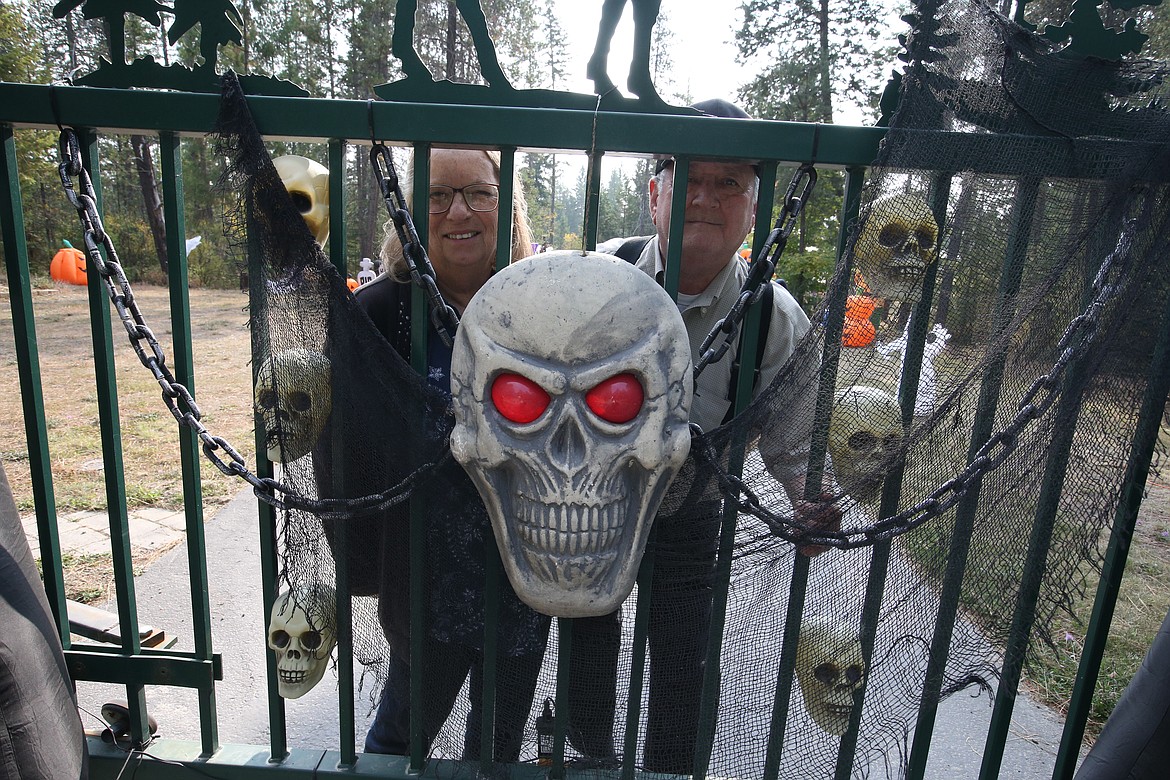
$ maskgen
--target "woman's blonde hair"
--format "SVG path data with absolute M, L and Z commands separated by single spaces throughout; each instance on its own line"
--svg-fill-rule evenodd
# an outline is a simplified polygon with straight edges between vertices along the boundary
M 532 233 L 528 216 L 527 205 L 517 168 L 513 170 L 512 246 L 511 261 L 515 262 L 533 254 Z M 396 229 L 392 221 L 388 219 L 383 224 L 384 237 L 381 250 L 384 272 L 399 281 L 409 281 L 410 277 Z M 407 203 L 413 211 L 413 156 L 405 176 L 400 178 Z M 501 172 L 501 156 L 498 150 L 482 150 L 489 161 L 499 182 Z

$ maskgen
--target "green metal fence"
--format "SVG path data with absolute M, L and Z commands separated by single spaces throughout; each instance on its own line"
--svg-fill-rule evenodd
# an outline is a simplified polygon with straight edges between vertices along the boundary
M 100 277 L 89 274 L 89 296 L 99 412 L 122 645 L 116 649 L 70 642 L 23 217 L 32 205 L 20 190 L 13 132 L 23 128 L 79 127 L 87 168 L 100 171 L 97 134 L 157 134 L 162 161 L 173 341 L 170 364 L 178 381 L 195 391 L 202 379 L 194 375 L 185 259 L 183 180 L 180 150 L 184 137 L 210 132 L 219 106 L 217 96 L 79 87 L 0 84 L 0 139 L 3 143 L 0 219 L 16 338 L 16 350 L 46 585 L 73 678 L 125 684 L 135 741 L 146 735 L 145 685 L 184 686 L 198 691 L 201 739 L 197 744 L 163 739 L 150 747 L 154 756 L 195 768 L 185 773 L 170 763 L 144 761 L 136 767 L 136 778 L 198 776 L 197 769 L 222 777 L 249 777 L 276 770 L 290 777 L 353 775 L 409 777 L 422 760 L 418 739 L 411 757 L 364 756 L 356 753 L 352 658 L 345 608 L 341 610 L 338 697 L 341 740 L 335 751 L 305 750 L 288 743 L 283 699 L 276 694 L 274 656 L 268 653 L 270 743 L 265 746 L 222 745 L 219 736 L 215 696 L 225 671 L 213 645 L 200 485 L 199 439 L 185 428 L 180 431 L 194 648 L 185 653 L 140 646 L 124 482 L 114 351 L 126 347 L 111 334 L 109 302 Z M 676 154 L 683 176 L 689 158 L 721 156 L 762 160 L 758 245 L 768 227 L 777 178 L 786 179 L 784 166 L 809 162 L 847 171 L 838 254 L 857 218 L 865 172 L 883 136 L 883 129 L 751 121 L 730 123 L 701 117 L 516 107 L 258 97 L 248 99 L 258 127 L 266 137 L 325 143 L 332 170 L 342 170 L 351 146 L 365 147 L 373 137 L 425 150 L 434 143 L 503 149 L 502 182 L 510 182 L 517 150 L 575 150 L 598 162 L 605 155 Z M 1162 333 L 1130 463 L 1054 778 L 1071 778 L 1170 378 L 1169 332 Z M 942 665 L 959 602 L 966 538 L 962 529 L 976 502 L 978 490 L 961 507 L 942 595 L 909 776 L 924 777 Z M 934 164 L 933 211 L 944 215 L 952 171 L 1012 176 L 998 161 L 995 137 L 924 133 L 923 142 L 949 151 Z M 809 558 L 795 556 L 767 771 L 774 774 L 785 727 Z M 1009 656 L 984 751 L 984 778 L 998 777 L 1022 661 Z M 276 518 L 270 505 L 258 503 L 265 615 L 274 601 L 277 563 Z M 871 647 L 890 549 L 887 541 L 875 547 L 862 623 Z M 1013 255 L 1005 258 L 1003 284 L 1017 282 L 1029 224 L 1031 179 L 1020 182 Z M 333 178 L 329 256 L 345 269 L 345 193 L 340 177 Z M 1075 168 L 1082 177 L 1093 150 L 1071 162 L 1058 144 L 1036 138 L 1035 154 L 1048 157 L 1053 176 Z M 127 758 L 124 753 L 91 737 L 94 777 L 118 777 Z M 596 246 L 601 165 L 593 165 L 588 183 L 585 245 Z M 557 758 L 552 768 L 522 767 L 515 776 L 563 775 L 564 724 L 557 723 Z M 1042 560 L 1055 506 L 1040 510 L 1030 549 Z M 1039 583 L 1025 584 L 1016 619 L 1026 636 Z M 884 518 L 897 508 L 901 474 L 888 477 L 880 506 Z M 995 387 L 984 386 L 979 417 L 990 427 L 998 400 Z M 838 357 L 831 345 L 822 362 L 823 386 L 832 387 Z M 842 745 L 838 776 L 849 776 L 855 745 Z M 921 305 L 930 313 L 937 263 L 927 275 Z M 829 317 L 840 328 L 845 301 L 832 301 Z M 920 358 L 925 334 L 918 332 L 907 353 Z M 571 623 L 560 621 L 561 643 L 571 641 Z M 271 477 L 271 466 L 261 459 L 255 473 Z M 426 773 L 442 776 L 444 767 L 430 764 Z M 910 379 L 903 396 L 912 399 L 916 390 Z

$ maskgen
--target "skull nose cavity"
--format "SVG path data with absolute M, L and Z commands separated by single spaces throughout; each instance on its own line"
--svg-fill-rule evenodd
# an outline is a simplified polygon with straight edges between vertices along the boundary
M 572 415 L 568 415 L 562 420 L 549 438 L 547 449 L 549 459 L 555 468 L 569 475 L 581 470 L 586 464 L 586 460 L 588 453 L 585 437 L 579 425 Z

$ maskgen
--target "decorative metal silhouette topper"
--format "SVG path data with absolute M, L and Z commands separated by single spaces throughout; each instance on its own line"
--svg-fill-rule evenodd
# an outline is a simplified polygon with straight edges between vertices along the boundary
M 695 113 L 692 109 L 669 106 L 659 96 L 654 86 L 650 70 L 650 52 L 653 29 L 659 13 L 661 0 L 604 0 L 595 48 L 587 66 L 587 75 L 594 83 L 596 97 L 551 90 L 515 90 L 502 71 L 482 8 L 477 0 L 456 0 L 456 6 L 466 22 L 486 86 L 435 80 L 414 47 L 414 19 L 419 0 L 400 0 L 395 9 L 391 53 L 400 60 L 404 78 L 375 87 L 375 94 L 388 100 L 569 108 L 590 110 L 598 107 L 611 110 Z M 636 98 L 627 98 L 618 93 L 607 73 L 607 62 L 612 40 L 627 1 L 632 4 L 634 20 L 634 43 L 627 87 Z
M 216 67 L 219 45 L 230 43 L 242 45 L 244 20 L 232 0 L 173 0 L 173 7 L 153 0 L 60 0 L 53 8 L 53 17 L 62 18 L 80 6 L 84 19 L 104 19 L 108 25 L 110 58 L 101 62 L 98 69 L 77 79 L 76 84 L 120 88 L 149 87 L 198 92 L 220 92 L 220 82 Z M 167 33 L 168 42 L 173 45 L 196 26 L 200 27 L 200 53 L 204 62 L 192 69 L 180 64 L 162 65 L 149 56 L 125 63 L 125 16 L 129 12 L 157 27 L 162 27 L 161 13 L 173 14 L 175 20 Z M 252 94 L 308 96 L 309 92 L 287 81 L 261 76 L 242 76 L 240 80 Z
M 650 53 L 653 30 L 660 10 L 661 0 L 628 0 L 632 6 L 634 25 L 634 45 L 627 83 L 630 92 L 645 100 L 662 103 L 653 84 L 650 69 Z M 594 82 L 596 94 L 603 95 L 617 89 L 607 73 L 607 63 L 611 42 L 627 0 L 604 0 L 595 49 L 587 65 L 587 76 Z

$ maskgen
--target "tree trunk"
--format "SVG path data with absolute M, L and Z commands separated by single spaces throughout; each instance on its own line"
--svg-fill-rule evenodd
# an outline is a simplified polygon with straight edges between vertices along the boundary
M 455 54 L 456 42 L 457 18 L 457 6 L 455 0 L 448 0 L 447 5 L 446 50 L 446 78 L 452 81 L 456 81 L 455 70 L 456 58 Z
M 149 142 L 142 135 L 131 135 L 131 141 L 134 152 L 134 159 L 138 174 L 140 186 L 143 196 L 145 209 L 161 270 L 165 276 L 168 272 L 168 263 L 166 241 L 166 232 L 161 201 L 157 184 Z
M 819 69 L 821 113 L 820 121 L 827 123 L 833 123 L 831 71 L 831 60 L 832 54 L 829 44 L 829 0 L 820 0 L 818 17 L 819 25 Z

